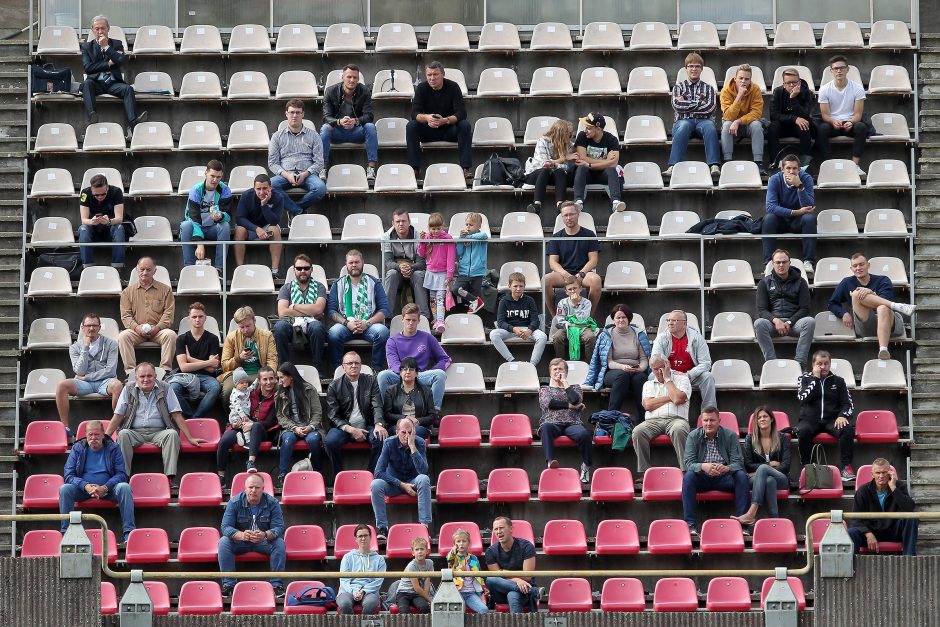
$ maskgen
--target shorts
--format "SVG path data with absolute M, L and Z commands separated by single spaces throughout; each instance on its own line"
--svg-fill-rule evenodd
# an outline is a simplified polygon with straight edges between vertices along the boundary
M 255 241 L 259 240 L 259 237 L 255 229 L 247 229 L 246 228 L 248 241 Z M 263 225 L 266 226 L 270 226 L 268 225 Z M 268 241 L 272 241 L 274 240 L 270 240 Z
M 852 313 L 855 332 L 857 337 L 872 337 L 877 335 L 877 310 L 872 309 L 869 314 L 869 318 L 864 321 L 858 318 L 854 310 Z M 896 312 L 892 312 L 894 319 L 894 325 L 891 332 L 891 337 L 902 337 L 904 334 L 903 320 L 900 314 Z
M 114 378 L 109 378 L 94 381 L 78 379 L 74 379 L 76 387 L 76 396 L 80 397 L 96 393 L 105 396 L 110 396 L 107 390 L 107 387 Z

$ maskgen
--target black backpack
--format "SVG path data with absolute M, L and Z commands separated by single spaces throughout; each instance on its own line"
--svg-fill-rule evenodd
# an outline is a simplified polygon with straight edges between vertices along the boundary
M 515 187 L 521 187 L 524 177 L 524 170 L 520 161 L 514 158 L 501 158 L 494 152 L 483 166 L 480 183 L 483 185 L 511 185 Z

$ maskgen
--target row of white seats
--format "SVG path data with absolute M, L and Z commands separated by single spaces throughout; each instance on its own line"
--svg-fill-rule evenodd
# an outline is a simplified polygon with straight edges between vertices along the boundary
M 706 21 L 688 21 L 681 24 L 674 47 L 672 32 L 664 22 L 639 22 L 629 32 L 629 44 L 625 43 L 624 32 L 615 22 L 592 22 L 586 25 L 580 47 L 583 51 L 697 50 L 722 48 L 718 30 L 713 23 Z M 179 47 L 179 54 L 267 54 L 272 52 L 271 34 L 264 25 L 244 24 L 233 27 L 226 50 L 218 27 L 206 24 L 186 26 Z M 403 53 L 420 51 L 415 27 L 406 23 L 388 23 L 381 26 L 374 41 L 374 51 L 378 53 Z M 542 22 L 533 27 L 527 51 L 575 51 L 571 27 L 561 22 Z M 366 52 L 368 48 L 363 28 L 359 24 L 340 23 L 329 26 L 323 40 L 322 53 Z M 320 49 L 315 29 L 309 24 L 288 24 L 278 28 L 274 49 L 278 53 L 317 53 Z M 178 51 L 171 28 L 161 25 L 149 25 L 138 28 L 131 53 L 140 55 L 172 54 Z M 465 26 L 460 23 L 436 23 L 430 29 L 424 50 L 465 52 L 473 49 Z M 769 49 L 767 31 L 761 22 L 742 20 L 729 24 L 723 48 L 728 49 Z M 513 23 L 493 22 L 483 26 L 476 51 L 523 51 L 518 29 Z M 811 49 L 817 47 L 816 35 L 810 23 L 805 21 L 784 21 L 775 26 L 772 47 L 778 49 Z M 856 21 L 836 20 L 825 24 L 818 47 L 842 49 L 864 48 L 864 34 Z M 910 31 L 904 21 L 880 20 L 871 25 L 869 47 L 898 50 L 912 48 Z M 67 26 L 48 26 L 42 29 L 35 54 L 78 54 L 80 43 L 75 29 Z M 123 29 L 112 25 L 110 35 L 128 45 Z
M 860 389 L 906 389 L 908 384 L 901 361 L 873 359 L 865 362 L 860 385 Z M 712 363 L 711 372 L 715 380 L 715 387 L 719 390 L 754 390 L 754 380 L 750 366 L 746 361 L 738 359 L 719 359 Z M 757 389 L 765 390 L 797 389 L 801 368 L 796 360 L 774 359 L 763 364 Z M 831 370 L 845 380 L 848 388 L 856 389 L 856 379 L 851 363 L 843 359 L 832 359 Z

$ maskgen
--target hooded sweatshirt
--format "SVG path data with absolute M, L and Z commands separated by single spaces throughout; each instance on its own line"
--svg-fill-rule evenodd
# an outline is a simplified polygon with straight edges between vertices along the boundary
M 341 561 L 340 572 L 386 572 L 386 564 L 384 558 L 373 549 L 368 555 L 364 555 L 356 549 L 345 554 Z M 377 593 L 380 589 L 383 582 L 383 578 L 353 577 L 340 578 L 340 591 L 351 594 L 359 589 L 367 593 Z

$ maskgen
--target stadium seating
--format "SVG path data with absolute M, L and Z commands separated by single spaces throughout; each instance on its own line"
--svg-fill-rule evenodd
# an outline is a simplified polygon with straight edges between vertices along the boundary
M 317 525 L 292 525 L 285 530 L 284 538 L 288 560 L 322 560 L 327 558 L 327 542 L 322 528 Z

